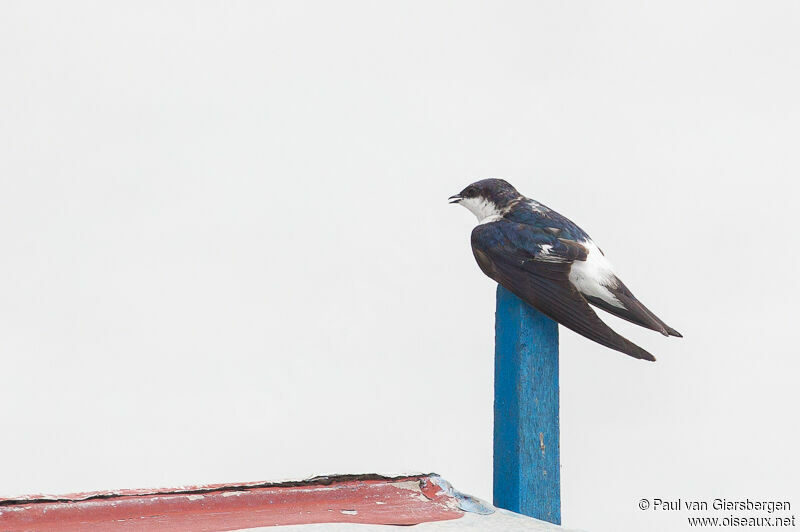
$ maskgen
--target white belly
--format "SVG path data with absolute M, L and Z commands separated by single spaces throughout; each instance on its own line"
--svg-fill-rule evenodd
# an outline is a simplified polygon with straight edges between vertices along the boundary
M 570 269 L 569 280 L 582 294 L 599 298 L 614 306 L 624 308 L 623 304 L 614 296 L 609 287 L 614 288 L 617 284 L 617 280 L 610 263 L 595 244 L 590 239 L 580 243 L 588 249 L 586 261 L 574 261 Z

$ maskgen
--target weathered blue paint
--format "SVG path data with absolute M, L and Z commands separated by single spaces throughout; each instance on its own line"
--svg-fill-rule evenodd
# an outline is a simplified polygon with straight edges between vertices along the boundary
M 524 302 L 498 284 L 496 315 L 494 434 L 494 480 L 493 493 L 495 506 L 557 524 L 561 522 L 560 493 L 558 324 Z

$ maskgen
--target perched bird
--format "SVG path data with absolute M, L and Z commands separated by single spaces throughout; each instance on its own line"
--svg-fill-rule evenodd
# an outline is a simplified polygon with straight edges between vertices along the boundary
M 630 291 L 615 274 L 610 263 L 588 234 L 569 219 L 536 201 L 521 195 L 511 184 L 501 179 L 484 179 L 468 186 L 458 194 L 450 197 L 448 202 L 462 205 L 475 214 L 479 222 L 471 234 L 472 250 L 478 264 L 485 274 L 529 304 L 562 325 L 600 344 L 639 359 L 654 361 L 654 356 L 615 332 L 596 315 L 590 304 L 626 320 L 669 336 L 681 336 L 638 301 Z

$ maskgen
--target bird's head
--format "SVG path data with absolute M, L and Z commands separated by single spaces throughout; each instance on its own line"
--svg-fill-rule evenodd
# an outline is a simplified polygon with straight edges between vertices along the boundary
M 469 185 L 459 193 L 449 198 L 449 203 L 457 203 L 465 207 L 477 216 L 479 221 L 483 221 L 489 217 L 502 215 L 506 212 L 522 197 L 513 186 L 503 179 L 490 178 L 478 181 Z

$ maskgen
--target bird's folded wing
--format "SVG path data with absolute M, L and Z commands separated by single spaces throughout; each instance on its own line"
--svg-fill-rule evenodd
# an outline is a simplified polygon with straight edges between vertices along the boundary
M 640 359 L 656 360 L 651 354 L 616 333 L 597 316 L 583 297 L 569 280 L 569 273 L 573 260 L 585 260 L 587 250 L 577 242 L 566 240 L 527 225 L 502 220 L 477 226 L 472 233 L 472 248 L 479 265 L 486 274 L 526 302 L 546 315 L 570 329 L 598 343 Z

